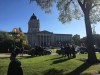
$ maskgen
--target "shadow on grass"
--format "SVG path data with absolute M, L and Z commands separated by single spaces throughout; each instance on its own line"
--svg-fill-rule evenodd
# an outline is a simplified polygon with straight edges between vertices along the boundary
M 62 69 L 63 70 L 58 70 L 54 68 L 44 71 L 44 74 L 42 75 L 84 75 L 84 74 L 81 74 L 81 73 L 87 69 L 92 65 L 88 63 L 83 63 L 82 65 L 78 67 L 74 70 L 68 73 L 64 74 L 64 70 Z M 85 75 L 87 75 L 89 74 L 85 74 Z
M 87 59 L 83 58 L 79 59 L 77 59 L 75 60 L 81 61 L 85 63 Z
M 39 75 L 37 73 L 33 73 L 32 75 Z
M 51 65 L 60 63 L 70 60 L 68 59 L 61 59 L 53 61 L 53 63 Z
M 58 58 L 48 59 L 50 60 L 46 60 L 44 61 L 54 60 L 59 59 L 64 57 L 56 57 Z
M 88 63 L 83 63 L 83 64 L 71 72 L 65 75 L 80 75 L 80 73 L 81 73 L 87 69 L 92 65 Z
M 42 74 L 45 75 L 65 75 L 63 73 L 65 72 L 62 70 L 58 70 L 54 68 L 51 69 L 47 70 Z
M 18 59 L 23 59 L 34 58 L 34 56 L 20 56 L 22 57 L 18 57 Z

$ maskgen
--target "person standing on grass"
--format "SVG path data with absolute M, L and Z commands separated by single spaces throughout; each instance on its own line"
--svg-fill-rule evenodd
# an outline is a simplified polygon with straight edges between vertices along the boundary
M 14 52 L 18 55 L 20 52 L 20 48 L 16 46 L 14 50 Z
M 24 52 L 24 48 L 23 46 L 20 50 L 22 57 Z
M 63 46 L 61 46 L 61 53 L 64 58 L 65 55 L 65 51 Z
M 21 66 L 21 62 L 16 58 L 17 54 L 14 52 L 12 52 L 10 57 L 10 61 L 11 60 L 9 64 L 8 69 L 7 75 L 23 75 L 23 71 Z
M 76 58 L 75 49 L 76 48 L 72 45 L 71 49 L 71 53 L 73 58 Z
M 71 50 L 69 45 L 68 43 L 65 47 L 65 57 L 67 54 L 68 59 L 72 58 L 71 57 Z

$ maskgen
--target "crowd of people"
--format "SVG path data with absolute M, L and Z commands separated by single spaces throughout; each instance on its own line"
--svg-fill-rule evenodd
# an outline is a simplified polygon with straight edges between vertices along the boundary
M 56 53 L 60 54 L 66 57 L 68 57 L 68 59 L 73 58 L 75 58 L 76 57 L 75 52 L 75 47 L 72 45 L 67 44 L 66 46 L 61 46 L 61 50 L 56 51 Z
M 44 47 L 39 46 L 35 46 L 35 48 L 33 48 L 27 53 L 30 54 L 32 56 L 38 56 L 52 54 L 48 51 L 46 51 Z
M 47 47 L 38 46 L 34 46 L 36 47 L 29 49 L 31 50 L 25 50 L 24 47 L 20 48 L 16 46 L 11 52 L 11 53 L 14 52 L 20 55 L 21 56 L 23 56 L 23 54 L 28 54 L 32 56 L 36 56 L 47 55 L 51 54 L 50 50 L 49 52 L 48 49 L 45 48 Z
M 68 45 L 61 46 L 61 49 L 56 51 L 56 53 L 60 54 L 66 57 L 68 57 L 68 59 L 71 58 L 75 58 L 76 57 L 75 52 L 75 47 L 72 45 L 66 44 Z M 51 52 L 46 50 L 46 48 L 44 47 L 39 46 L 35 46 L 35 47 L 29 50 L 28 50 L 27 54 L 34 56 L 39 56 L 44 55 L 51 54 Z M 25 49 L 24 51 L 24 47 L 20 48 L 16 46 L 14 50 L 11 52 L 14 52 L 21 55 L 22 56 L 23 56 Z
M 23 75 L 23 69 L 22 71 L 21 63 L 16 57 L 19 53 L 23 53 L 21 54 L 23 55 L 24 48 L 20 48 L 16 46 L 14 50 L 11 52 L 10 59 L 11 60 L 9 64 L 7 75 Z M 71 58 L 75 58 L 76 57 L 75 53 L 75 49 L 73 45 L 72 46 L 68 45 L 64 46 L 61 46 L 61 54 L 66 57 L 67 56 L 69 60 Z M 44 48 L 40 46 L 36 46 L 32 51 L 36 51 L 35 52 L 35 55 L 34 52 L 33 53 L 34 55 L 38 56 L 37 55 L 41 56 L 39 55 L 44 55 Z

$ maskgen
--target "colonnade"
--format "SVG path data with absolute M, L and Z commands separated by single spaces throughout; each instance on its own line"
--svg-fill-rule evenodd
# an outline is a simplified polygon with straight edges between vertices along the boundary
M 38 37 L 37 41 L 38 45 L 43 46 L 50 46 L 51 44 L 51 40 L 52 40 L 50 35 L 40 35 L 36 36 Z

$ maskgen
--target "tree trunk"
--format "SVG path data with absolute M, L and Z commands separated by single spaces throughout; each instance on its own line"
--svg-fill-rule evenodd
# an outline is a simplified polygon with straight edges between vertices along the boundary
M 88 57 L 87 62 L 91 63 L 95 63 L 98 62 L 97 58 L 96 57 L 95 50 L 94 52 L 94 48 L 93 44 L 94 46 L 93 42 L 93 38 L 91 26 L 89 15 L 89 11 L 86 10 L 84 14 L 85 24 L 87 37 L 86 41 L 87 45 L 88 53 Z

